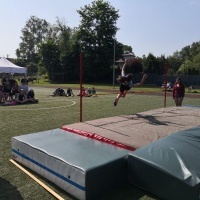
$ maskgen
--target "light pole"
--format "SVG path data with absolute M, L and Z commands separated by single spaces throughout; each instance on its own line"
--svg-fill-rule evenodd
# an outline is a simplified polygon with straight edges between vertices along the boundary
M 83 53 L 81 48 L 80 57 L 80 73 L 79 71 L 80 75 L 80 122 L 82 122 L 82 111 L 83 113 L 82 108 L 82 91 L 83 77 Z
M 115 87 L 115 39 L 114 37 L 113 44 L 113 51 L 114 49 L 113 56 L 113 90 Z
M 167 93 L 166 95 L 167 89 L 168 75 L 168 73 L 169 67 L 167 62 L 165 60 L 165 65 L 164 63 L 165 69 L 165 86 L 164 99 L 164 107 L 166 107 L 166 97 Z

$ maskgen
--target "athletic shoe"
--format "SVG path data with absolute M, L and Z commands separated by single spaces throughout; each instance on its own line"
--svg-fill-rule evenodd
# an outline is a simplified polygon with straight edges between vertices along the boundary
M 114 105 L 115 106 L 117 106 L 117 102 L 115 100 Z

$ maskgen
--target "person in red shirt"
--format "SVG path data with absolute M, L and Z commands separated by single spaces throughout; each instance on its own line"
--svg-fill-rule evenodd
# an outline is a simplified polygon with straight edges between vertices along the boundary
M 173 98 L 175 102 L 176 106 L 182 106 L 182 102 L 185 95 L 185 87 L 183 83 L 182 82 L 180 77 L 177 77 L 173 87 Z
M 86 96 L 86 92 L 84 87 L 82 87 L 82 96 Z M 78 92 L 80 93 L 76 96 L 80 96 L 81 95 L 81 91 Z

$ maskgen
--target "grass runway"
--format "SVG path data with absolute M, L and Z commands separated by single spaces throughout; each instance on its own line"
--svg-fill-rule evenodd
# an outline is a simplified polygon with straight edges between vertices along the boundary
M 59 128 L 64 125 L 80 122 L 80 111 L 79 107 L 80 103 L 80 99 L 77 95 L 79 90 L 74 91 L 75 95 L 74 97 L 53 97 L 47 96 L 55 90 L 51 88 L 39 87 L 31 87 L 34 89 L 36 96 L 39 100 L 38 104 L 21 105 L 13 106 L 0 106 L 0 139 L 0 200 L 50 200 L 55 198 L 12 164 L 9 160 L 11 158 L 11 137 L 21 135 Z M 113 104 L 116 94 L 101 92 L 104 94 L 97 97 L 83 97 L 83 121 L 122 115 L 127 115 L 154 109 L 163 107 L 164 98 L 161 96 L 146 94 L 141 95 L 132 93 L 128 94 L 126 98 L 120 99 L 119 104 L 115 107 Z M 152 200 L 157 198 L 139 189 L 127 184 L 126 186 L 111 192 L 100 200 Z M 74 198 L 51 183 L 36 174 L 36 176 L 66 200 L 72 200 Z M 183 104 L 187 104 L 200 106 L 199 98 L 193 98 L 185 97 Z M 171 96 L 167 96 L 167 107 L 175 105 Z

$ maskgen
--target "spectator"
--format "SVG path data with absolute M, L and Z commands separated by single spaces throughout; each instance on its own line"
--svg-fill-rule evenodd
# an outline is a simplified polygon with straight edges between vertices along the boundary
M 176 106 L 182 106 L 182 102 L 184 98 L 185 94 L 185 87 L 183 83 L 182 82 L 180 77 L 177 77 L 175 83 L 173 87 L 173 98 Z
M 86 96 L 85 88 L 83 86 L 82 89 L 82 96 Z M 81 95 L 81 91 L 78 92 L 80 93 L 76 96 L 80 96 Z
M 67 97 L 72 96 L 74 96 L 73 92 L 71 88 L 68 88 L 66 94 Z
M 19 91 L 22 89 L 27 96 L 29 90 L 26 79 L 21 79 L 21 83 L 19 87 Z
M 92 89 L 92 96 L 97 97 L 96 91 L 94 87 Z
M 38 102 L 38 99 L 35 98 L 35 94 L 33 89 L 30 89 L 27 95 L 28 102 L 33 102 L 34 103 Z
M 19 104 L 23 104 L 27 102 L 28 102 L 27 96 L 25 91 L 22 89 L 20 89 L 20 93 L 18 93 L 17 98 L 16 100 L 15 98 L 15 102 L 17 102 Z
M 5 96 L 3 91 L 3 87 L 4 86 L 0 85 L 0 102 L 5 102 Z
M 12 96 L 11 89 L 12 89 L 10 83 L 8 79 L 7 78 L 6 82 L 3 87 L 3 92 L 5 96 L 5 100 L 12 100 Z
M 51 96 L 65 96 L 65 92 L 62 88 L 58 88 L 53 92 L 54 93 L 49 95 Z
M 12 95 L 12 99 L 14 95 L 15 98 L 13 99 L 16 99 L 19 92 L 19 86 L 17 81 L 15 80 L 13 85 L 12 88 L 12 92 L 11 90 Z
M 85 96 L 87 97 L 91 97 L 92 96 L 92 92 L 91 88 L 88 88 L 88 89 Z
M 2 84 L 3 88 L 6 83 L 7 79 L 4 74 L 1 81 L 1 86 Z

